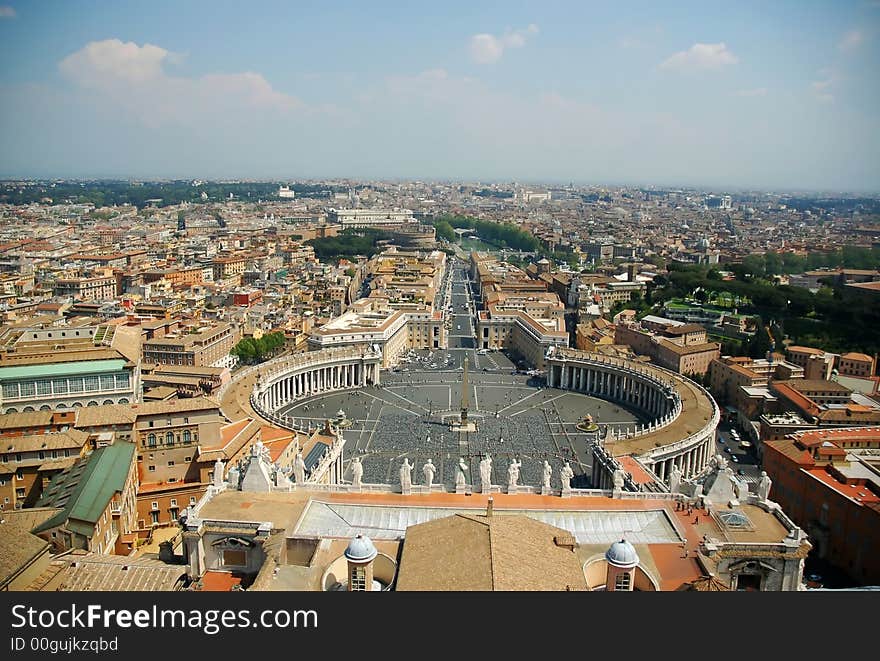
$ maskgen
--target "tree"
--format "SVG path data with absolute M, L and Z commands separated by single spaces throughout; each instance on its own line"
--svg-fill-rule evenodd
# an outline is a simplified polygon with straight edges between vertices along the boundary
M 755 358 L 764 358 L 771 348 L 770 337 L 767 329 L 761 317 L 756 317 L 756 328 L 755 333 L 748 345 L 748 356 Z

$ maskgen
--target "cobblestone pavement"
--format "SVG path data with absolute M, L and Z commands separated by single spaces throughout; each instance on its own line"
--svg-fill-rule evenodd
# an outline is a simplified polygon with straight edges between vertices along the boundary
M 618 405 L 581 394 L 543 387 L 543 382 L 522 374 L 512 374 L 506 370 L 478 371 L 469 374 L 469 418 L 477 424 L 476 433 L 460 434 L 451 430 L 449 423 L 460 415 L 462 370 L 449 368 L 435 360 L 436 369 L 415 368 L 383 374 L 382 385 L 316 397 L 282 409 L 283 413 L 295 419 L 300 426 L 316 426 L 342 409 L 353 424 L 344 431 L 346 465 L 355 455 L 362 458 L 365 482 L 399 483 L 398 469 L 405 456 L 416 466 L 413 475 L 414 484 L 424 483 L 422 466 L 429 457 L 438 468 L 433 481 L 453 486 L 458 458 L 463 456 L 470 469 L 470 484 L 479 485 L 479 459 L 488 451 L 493 460 L 493 483 L 507 485 L 507 467 L 512 456 L 522 462 L 519 484 L 540 485 L 541 468 L 545 459 L 554 466 L 553 485 L 557 485 L 559 468 L 569 459 L 577 477 L 575 486 L 588 486 L 582 475 L 589 474 L 590 457 L 586 455 L 587 435 L 576 429 L 576 424 L 589 412 L 597 422 L 620 429 L 637 424 L 640 420 L 635 413 Z M 485 359 L 469 349 L 470 358 Z M 496 359 L 508 360 L 501 353 Z

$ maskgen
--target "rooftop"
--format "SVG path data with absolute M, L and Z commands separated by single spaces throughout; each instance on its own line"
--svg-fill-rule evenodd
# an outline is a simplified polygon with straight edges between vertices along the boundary
M 60 473 L 51 480 L 39 502 L 39 506 L 53 506 L 62 508 L 61 512 L 41 524 L 35 531 L 41 532 L 63 524 L 70 519 L 94 524 L 106 508 L 116 493 L 122 491 L 126 482 L 135 452 L 135 447 L 133 443 L 117 442 L 112 445 L 99 448 L 87 457 L 81 460 L 69 470 Z
M 128 363 L 125 359 L 107 359 L 100 360 L 69 362 L 48 364 L 21 365 L 13 367 L 0 367 L 0 381 L 7 381 L 31 378 L 52 377 L 58 378 L 72 375 L 115 372 L 122 370 Z

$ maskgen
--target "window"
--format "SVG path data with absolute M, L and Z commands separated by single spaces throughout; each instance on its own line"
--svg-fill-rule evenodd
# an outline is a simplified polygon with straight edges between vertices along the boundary
M 25 496 L 25 488 L 17 488 L 16 491 L 16 497 L 19 498 L 24 498 Z
M 168 462 L 168 466 L 171 467 L 172 467 L 176 464 L 175 463 L 173 460 L 169 460 Z
M 191 434 L 190 430 L 184 430 L 183 435 L 183 441 L 186 445 L 187 444 L 191 443 L 191 438 L 192 434 Z
M 366 591 L 366 574 L 364 566 L 360 565 L 354 565 L 352 569 L 350 577 L 350 587 L 351 591 Z
M 184 457 L 184 461 L 187 462 L 189 462 L 193 459 L 189 456 L 185 456 L 187 457 Z
M 159 508 L 159 506 L 158 501 L 152 501 L 151 504 L 151 509 L 154 510 L 158 510 Z
M 174 441 L 174 434 L 171 432 L 167 432 L 165 438 L 166 444 L 171 445 L 173 445 Z
M 148 426 L 152 428 L 154 426 L 154 422 L 155 421 L 151 420 L 148 422 Z
M 16 453 L 16 462 L 21 462 L 22 460 L 22 454 L 20 453 Z
M 196 503 L 196 498 L 194 497 L 190 497 L 190 505 L 195 505 Z
M 156 465 L 149 465 L 148 467 L 148 471 L 151 472 L 155 472 L 156 467 L 154 466 Z
M 45 452 L 41 450 L 41 451 L 38 452 L 38 457 L 40 460 L 44 460 L 45 458 Z
M 761 579 L 761 575 L 747 574 L 740 574 L 736 576 L 736 591 L 760 591 Z
M 184 424 L 189 424 L 189 419 L 188 417 L 184 417 Z
M 158 524 L 159 522 L 159 512 L 157 511 L 151 511 L 150 516 L 151 514 L 151 523 L 154 524 Z
M 615 591 L 625 591 L 630 590 L 630 574 L 627 572 L 618 574 L 615 579 Z
M 156 445 L 156 436 L 153 432 L 148 435 L 147 443 L 148 441 L 148 446 L 153 447 L 157 446 Z
M 58 458 L 58 454 L 57 450 L 52 450 L 51 453 L 51 457 L 52 459 L 56 459 Z
M 224 566 L 242 566 L 246 565 L 246 552 L 242 550 L 233 550 L 227 549 L 223 551 L 223 562 Z
M 171 499 L 170 500 L 170 506 L 173 507 L 177 507 L 177 500 L 173 498 Z
M 16 473 L 16 477 L 18 480 L 22 480 L 23 478 L 23 471 L 22 469 L 18 469 Z

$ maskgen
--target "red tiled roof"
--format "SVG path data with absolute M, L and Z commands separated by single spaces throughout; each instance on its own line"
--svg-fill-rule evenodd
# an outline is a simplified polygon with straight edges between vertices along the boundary
M 234 577 L 230 572 L 207 571 L 201 578 L 202 584 L 202 591 L 210 591 L 227 592 L 231 591 L 233 587 L 241 583 L 241 578 Z

